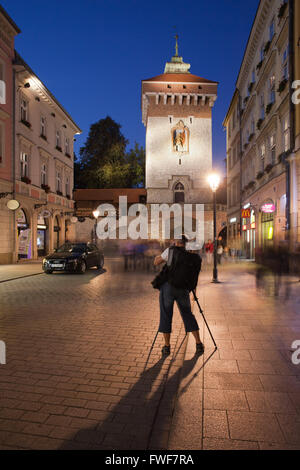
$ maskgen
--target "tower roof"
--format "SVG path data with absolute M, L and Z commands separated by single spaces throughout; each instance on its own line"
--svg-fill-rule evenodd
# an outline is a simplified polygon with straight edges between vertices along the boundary
M 183 83 L 193 83 L 216 84 L 219 82 L 209 80 L 190 73 L 166 73 L 147 79 L 143 80 L 143 82 L 154 82 Z

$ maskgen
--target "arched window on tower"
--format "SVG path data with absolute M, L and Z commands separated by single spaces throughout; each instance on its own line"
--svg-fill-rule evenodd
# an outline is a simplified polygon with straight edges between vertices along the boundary
M 177 183 L 174 189 L 174 199 L 175 203 L 183 203 L 185 202 L 184 185 L 181 183 Z

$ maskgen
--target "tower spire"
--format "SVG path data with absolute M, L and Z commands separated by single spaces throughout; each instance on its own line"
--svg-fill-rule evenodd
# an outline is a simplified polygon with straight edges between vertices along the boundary
M 165 69 L 164 73 L 189 73 L 190 66 L 191 65 L 183 62 L 183 58 L 179 56 L 178 51 L 178 34 L 176 34 L 175 37 L 175 54 L 171 59 L 171 61 L 166 63 L 165 65 Z
M 178 34 L 176 34 L 175 37 L 176 40 L 175 45 L 175 57 L 178 57 Z

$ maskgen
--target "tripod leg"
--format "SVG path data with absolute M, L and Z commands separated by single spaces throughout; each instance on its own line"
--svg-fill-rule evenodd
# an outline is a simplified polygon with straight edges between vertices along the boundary
M 203 312 L 202 308 L 201 307 L 198 299 L 194 290 L 191 292 L 193 292 L 194 298 L 199 308 L 199 310 L 202 316 L 209 333 L 211 338 L 214 344 L 216 350 L 217 348 L 217 346 L 215 341 L 208 324 Z

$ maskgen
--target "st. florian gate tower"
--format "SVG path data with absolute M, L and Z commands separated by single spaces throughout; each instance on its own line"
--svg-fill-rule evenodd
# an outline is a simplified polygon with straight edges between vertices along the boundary
M 173 203 L 202 204 L 206 205 L 204 239 L 212 238 L 212 194 L 207 182 L 207 176 L 212 172 L 212 109 L 217 98 L 217 90 L 218 82 L 208 80 L 189 73 L 190 64 L 184 63 L 183 58 L 178 55 L 178 44 L 176 35 L 175 53 L 170 62 L 166 63 L 164 73 L 160 75 L 142 81 L 142 119 L 146 129 L 146 176 L 147 204 Z

